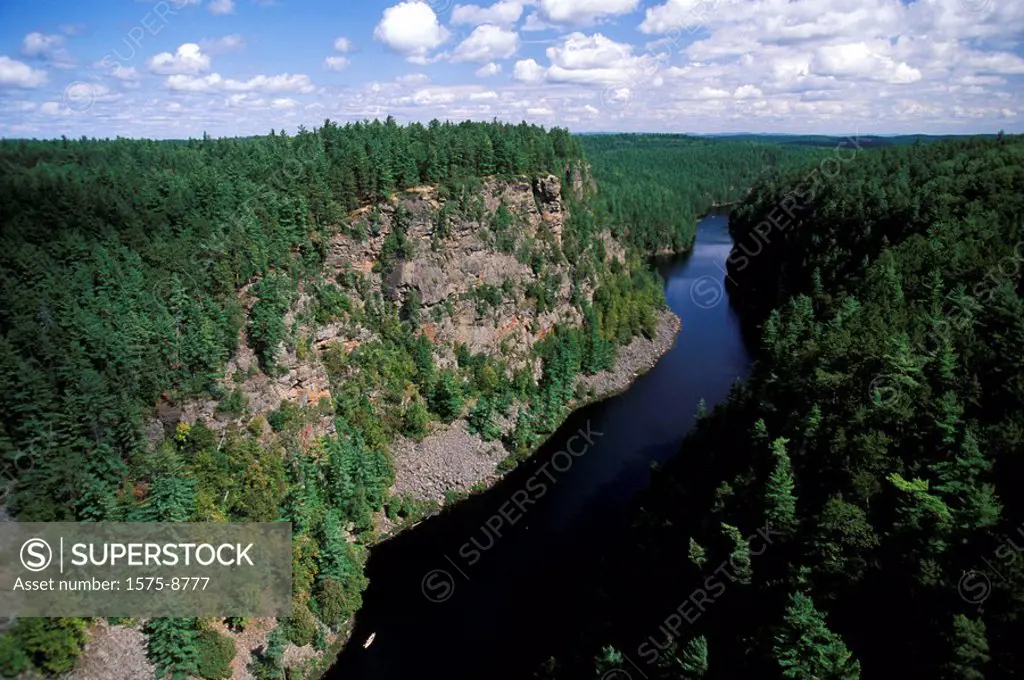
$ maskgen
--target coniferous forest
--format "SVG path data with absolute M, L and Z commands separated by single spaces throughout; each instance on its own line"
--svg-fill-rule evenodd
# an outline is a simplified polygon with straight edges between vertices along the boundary
M 390 119 L 261 137 L 163 142 L 119 140 L 0 141 L 2 250 L 0 449 L 7 512 L 22 521 L 292 521 L 296 534 L 294 563 L 295 615 L 276 629 L 254 672 L 277 678 L 283 643 L 311 644 L 322 629 L 337 630 L 359 606 L 365 548 L 375 511 L 406 514 L 406 500 L 386 497 L 394 475 L 387 456 L 388 442 L 399 433 L 421 435 L 431 420 L 452 421 L 476 404 L 473 421 L 483 427 L 515 400 L 533 404 L 509 438 L 510 453 L 524 456 L 572 396 L 572 384 L 580 370 L 598 371 L 614 359 L 614 346 L 649 328 L 661 293 L 655 278 L 643 271 L 610 273 L 586 312 L 588 330 L 558 330 L 535 350 L 545 369 L 538 378 L 461 349 L 455 367 L 439 370 L 431 338 L 422 333 L 414 296 L 401 304 L 371 291 L 366 278 L 347 270 L 336 282 L 319 279 L 332 233 L 348 230 L 364 241 L 377 226 L 353 225 L 351 210 L 385 200 L 399 190 L 423 184 L 439 186 L 454 219 L 483 177 L 562 175 L 581 155 L 579 144 L 564 130 L 494 124 L 397 125 Z M 242 427 L 217 431 L 176 418 L 188 400 L 214 399 L 217 415 L 241 421 L 247 411 L 240 385 L 255 374 L 276 377 L 281 346 L 300 358 L 310 351 L 309 339 L 296 330 L 336 322 L 367 328 L 378 340 L 347 356 L 336 351 L 326 359 L 336 397 L 302 409 L 289 402 Z M 86 640 L 86 619 L 21 619 L 0 638 L 0 673 L 13 676 L 32 668 L 55 674 L 70 669 Z M 225 661 L 216 635 L 197 620 L 169 619 L 147 623 L 149 657 L 159 672 L 214 677 Z M 580 243 L 593 238 L 581 209 L 573 256 L 579 261 L 579 285 L 605 263 L 585 265 Z M 258 358 L 258 365 L 221 379 L 242 337 Z M 398 223 L 384 243 L 384 258 L 401 261 L 411 250 Z M 536 247 L 522 255 L 540 273 L 564 252 Z M 327 416 L 332 434 L 311 445 L 304 427 Z M 313 300 L 298 318 L 291 312 L 301 286 Z M 154 409 L 162 413 L 167 436 L 152 435 Z M 527 303 L 543 307 L 547 288 L 539 287 Z M 371 403 L 366 394 L 387 393 Z
M 752 375 L 721 406 L 699 420 L 676 459 L 654 475 L 652 486 L 634 501 L 629 527 L 606 552 L 594 609 L 601 613 L 574 650 L 559 657 L 557 677 L 611 677 L 614 670 L 635 673 L 626 658 L 637 660 L 649 678 L 1008 678 L 1020 676 L 1024 582 L 1019 484 L 1022 477 L 1022 271 L 1024 140 L 1000 137 L 895 146 L 860 153 L 828 179 L 808 182 L 808 168 L 768 173 L 731 213 L 734 247 L 729 263 L 731 296 L 760 343 Z
M 367 554 L 382 536 L 381 521 L 408 527 L 439 508 L 396 491 L 394 448 L 463 422 L 471 435 L 502 447 L 501 472 L 523 463 L 573 409 L 597 396 L 581 380 L 615 368 L 623 347 L 657 335 L 668 312 L 652 256 L 690 249 L 699 215 L 731 206 L 730 298 L 756 344 L 754 369 L 721 406 L 701 416 L 678 454 L 632 502 L 627 528 L 607 537 L 592 606 L 571 646 L 556 650 L 537 678 L 609 678 L 651 652 L 647 678 L 790 678 L 806 680 L 906 677 L 1002 680 L 1020 675 L 1024 566 L 1018 555 L 1024 390 L 1022 277 L 1024 141 L 1011 136 L 864 144 L 828 178 L 808 185 L 808 172 L 833 156 L 836 139 L 705 138 L 671 135 L 572 136 L 567 130 L 495 123 L 397 124 L 390 119 L 254 137 L 175 140 L 0 140 L 0 456 L 5 512 L 17 521 L 292 522 L 293 616 L 275 622 L 247 667 L 255 678 L 303 677 L 310 668 L 285 670 L 285 649 L 310 646 L 330 660 L 362 605 Z M 233 618 L 110 621 L 142 630 L 156 676 L 229 678 L 235 643 L 221 631 L 244 631 L 253 621 Z M 73 669 L 97 620 L 22 618 L 0 636 L 0 676 L 59 675 Z M 324 368 L 325 395 L 254 404 L 254 390 L 302 373 L 314 357 Z M 423 263 L 445 262 L 453 278 L 467 250 L 486 253 L 487 267 L 469 267 L 466 291 L 440 294 Z M 492 343 L 445 333 L 469 319 L 480 328 L 517 330 Z M 665 618 L 700 591 L 700 617 L 666 633 Z M 723 564 L 730 568 L 721 592 L 706 593 Z M 745 538 L 759 532 L 772 540 L 757 554 Z

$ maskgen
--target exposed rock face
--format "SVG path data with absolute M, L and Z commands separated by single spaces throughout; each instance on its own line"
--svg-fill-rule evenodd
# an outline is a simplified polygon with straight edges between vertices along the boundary
M 447 492 L 469 492 L 476 484 L 487 483 L 500 477 L 497 469 L 506 452 L 497 442 L 486 442 L 468 431 L 464 421 L 458 421 L 450 427 L 441 428 L 418 443 L 402 438 L 391 448 L 396 470 L 396 481 L 391 493 L 442 503 Z M 580 384 L 598 398 L 623 390 L 639 375 L 651 369 L 674 344 L 681 325 L 679 318 L 669 311 L 661 312 L 655 338 L 637 337 L 620 349 L 615 368 L 592 376 L 584 376 L 579 379 Z M 508 430 L 512 424 L 511 420 L 501 424 Z
M 222 412 L 217 400 L 193 400 L 177 404 L 164 400 L 157 406 L 157 418 L 149 420 L 146 426 L 147 437 L 155 444 L 179 423 L 193 424 L 199 420 L 215 432 L 222 432 L 230 426 L 243 427 L 255 416 L 265 415 L 278 409 L 287 402 L 303 407 L 315 405 L 322 400 L 331 400 L 329 379 L 324 366 L 314 357 L 299 359 L 295 348 L 280 346 L 276 360 L 281 373 L 273 378 L 260 370 L 256 353 L 249 347 L 244 328 L 239 333 L 238 350 L 227 364 L 219 386 L 226 392 L 241 391 L 246 411 L 242 415 Z M 304 436 L 307 440 L 335 432 L 333 418 L 324 414 Z M 321 329 L 314 341 L 324 347 L 341 338 L 342 330 L 339 325 Z M 285 319 L 286 325 L 291 325 L 297 313 L 305 311 L 310 301 L 308 296 L 300 294 L 296 307 Z M 253 303 L 248 287 L 238 293 L 247 311 Z
M 417 187 L 395 195 L 390 201 L 351 213 L 346 228 L 331 239 L 322 278 L 329 282 L 350 271 L 368 279 L 372 290 L 401 303 L 415 293 L 420 300 L 422 329 L 438 347 L 442 366 L 454 362 L 453 346 L 462 342 L 470 352 L 499 355 L 516 368 L 529 364 L 532 346 L 561 323 L 577 325 L 583 321 L 570 301 L 572 291 L 567 264 L 548 265 L 543 280 L 535 272 L 529 259 L 534 252 L 549 260 L 560 251 L 566 213 L 561 178 L 551 175 L 537 178 L 489 179 L 465 197 L 442 196 L 436 187 Z M 374 337 L 367 329 L 340 322 L 314 327 L 307 325 L 298 332 L 309 341 L 309 352 L 300 360 L 295 341 L 277 351 L 278 376 L 270 377 L 262 371 L 242 329 L 236 355 L 230 359 L 220 383 L 225 393 L 240 391 L 247 409 L 243 415 L 222 412 L 216 400 L 180 402 L 162 401 L 146 426 L 147 437 L 155 444 L 179 424 L 201 421 L 216 432 L 248 425 L 254 417 L 275 411 L 287 402 L 306 407 L 331 397 L 329 379 L 320 357 L 325 350 L 339 343 L 347 353 Z M 381 266 L 385 243 L 400 218 L 408 256 L 394 259 L 387 272 Z M 540 314 L 526 295 L 528 286 L 553 286 L 551 308 Z M 308 319 L 312 301 L 304 286 L 285 322 L 290 328 L 297 319 Z M 507 227 L 503 246 L 499 246 L 493 217 L 503 203 L 513 223 Z M 334 432 L 332 417 L 324 415 L 308 435 L 314 437 Z M 623 250 L 610 236 L 604 234 L 607 256 L 623 258 Z M 501 291 L 498 304 L 480 304 L 479 290 Z M 239 292 L 240 302 L 247 312 L 255 302 L 249 286 Z M 583 188 L 585 168 L 569 168 L 566 176 Z M 443 233 L 439 232 L 438 213 L 446 206 L 451 212 Z
M 443 198 L 434 187 L 415 188 L 374 211 L 364 209 L 350 216 L 351 232 L 374 235 L 359 239 L 346 232 L 331 240 L 326 269 L 328 280 L 347 270 L 363 273 L 371 272 L 384 251 L 384 243 L 395 226 L 398 209 L 404 213 L 404 231 L 413 255 L 394 264 L 393 271 L 373 276 L 380 291 L 390 299 L 403 301 L 415 290 L 423 309 L 422 319 L 432 340 L 443 346 L 463 342 L 471 352 L 495 354 L 503 347 L 502 356 L 524 359 L 536 341 L 548 334 L 558 322 L 581 323 L 578 312 L 569 304 L 571 293 L 568 269 L 565 265 L 550 267 L 548 273 L 560 278 L 552 310 L 539 315 L 525 299 L 525 287 L 539 282 L 531 266 L 518 258 L 525 243 L 545 253 L 559 249 L 566 212 L 559 178 L 553 175 L 530 181 L 524 178 L 485 181 L 476 196 L 480 205 L 453 212 L 446 234 L 438 234 L 437 213 L 446 204 L 458 201 Z M 516 237 L 514 252 L 504 252 L 495 245 L 496 234 L 490 219 L 503 202 L 516 221 L 510 230 Z M 505 288 L 500 305 L 481 314 L 475 301 L 467 298 L 482 286 Z
M 552 175 L 534 180 L 534 192 L 537 198 L 542 218 L 549 227 L 554 235 L 557 243 L 561 246 L 561 240 L 564 223 L 564 212 L 561 193 L 561 183 L 558 177 Z

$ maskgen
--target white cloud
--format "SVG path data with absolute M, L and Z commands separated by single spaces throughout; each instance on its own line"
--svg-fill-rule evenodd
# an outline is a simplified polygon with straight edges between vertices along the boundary
M 168 77 L 166 83 L 168 89 L 180 92 L 250 92 L 273 93 L 298 93 L 307 94 L 316 90 L 308 76 L 300 74 L 284 74 L 273 76 L 259 75 L 244 81 L 222 78 L 217 72 L 204 77 L 200 77 L 181 74 Z
M 731 94 L 727 91 L 722 89 L 707 87 L 705 86 L 695 93 L 696 99 L 717 99 L 728 98 Z
M 514 67 L 514 78 L 519 81 L 526 83 L 539 83 L 545 78 L 545 70 L 536 60 L 532 59 L 517 61 Z
M 241 107 L 253 109 L 284 110 L 296 109 L 301 103 L 291 98 L 277 98 L 269 100 L 249 94 L 234 94 L 227 97 L 224 101 L 227 106 L 232 107 Z
M 466 24 L 475 26 L 487 23 L 506 26 L 516 24 L 522 15 L 524 7 L 524 3 L 513 0 L 502 0 L 488 7 L 483 7 L 476 5 L 456 5 L 452 11 L 451 22 L 454 25 Z
M 637 83 L 659 87 L 662 81 L 658 75 L 661 65 L 659 59 L 649 56 L 639 57 L 633 55 L 633 46 L 614 41 L 599 33 L 589 36 L 578 32 L 567 35 L 561 44 L 547 48 L 546 53 L 552 64 L 545 75 L 549 81 L 567 83 L 617 85 L 628 87 Z
M 416 73 L 412 74 L 409 74 L 397 77 L 396 82 L 403 84 L 421 84 L 429 82 L 430 78 L 426 74 L 420 73 Z
M 198 43 L 184 43 L 178 47 L 175 54 L 164 52 L 151 57 L 148 62 L 151 72 L 166 75 L 174 75 L 195 74 L 210 70 L 210 57 L 202 53 Z
M 443 45 L 449 37 L 449 32 L 439 23 L 436 15 L 428 4 L 417 0 L 396 5 L 385 9 L 383 16 L 374 33 L 374 38 L 396 51 L 405 55 L 407 59 L 415 63 L 430 63 L 429 52 Z
M 471 93 L 469 96 L 470 101 L 496 101 L 499 99 L 499 95 L 493 91 L 486 91 L 484 92 L 479 92 Z
M 476 28 L 455 50 L 452 56 L 452 62 L 469 62 L 484 63 L 499 59 L 506 59 L 511 57 L 518 51 L 520 43 L 518 34 L 513 30 L 508 30 L 492 24 L 485 24 Z
M 208 6 L 208 10 L 212 13 L 218 15 L 224 15 L 233 13 L 235 8 L 234 0 L 211 0 Z
M 334 50 L 343 53 L 348 53 L 354 51 L 354 46 L 351 40 L 346 37 L 338 37 L 334 42 Z
M 748 99 L 759 98 L 763 96 L 762 90 L 750 84 L 746 84 L 736 88 L 733 94 L 734 99 Z
M 134 67 L 117 66 L 110 71 L 109 75 L 123 81 L 135 81 L 139 79 L 139 75 L 137 71 Z
M 641 0 L 538 0 L 537 18 L 547 23 L 580 26 L 592 24 L 600 20 L 631 13 L 639 6 Z
M 837 44 L 822 46 L 816 52 L 811 66 L 816 74 L 828 76 L 849 77 L 881 81 L 894 84 L 902 84 L 915 82 L 921 79 L 921 72 L 903 63 L 898 63 L 882 52 L 888 49 L 888 43 L 872 46 L 863 42 Z
M 8 86 L 29 89 L 34 89 L 47 82 L 47 73 L 42 70 L 32 68 L 26 64 L 10 58 L 5 55 L 0 55 L 0 87 Z
M 491 62 L 481 67 L 474 72 L 474 75 L 479 78 L 494 77 L 502 72 L 502 65 L 493 62 Z
M 244 38 L 238 34 L 232 34 L 213 39 L 205 39 L 199 42 L 201 50 L 213 54 L 224 53 L 242 49 L 245 45 Z
M 47 61 L 60 68 L 67 68 L 74 65 L 74 61 L 66 49 L 66 37 L 62 35 L 48 35 L 37 32 L 33 32 L 24 36 L 22 43 L 21 54 L 27 57 Z
M 42 114 L 50 116 L 71 115 L 72 111 L 70 108 L 62 103 L 51 101 L 49 101 L 42 104 L 39 109 Z
M 419 106 L 425 106 L 439 104 L 444 104 L 454 102 L 457 98 L 455 93 L 450 91 L 438 89 L 422 89 L 414 93 L 411 98 L 411 102 Z
M 333 56 L 325 58 L 324 67 L 333 71 L 342 71 L 350 65 L 350 61 L 347 57 Z

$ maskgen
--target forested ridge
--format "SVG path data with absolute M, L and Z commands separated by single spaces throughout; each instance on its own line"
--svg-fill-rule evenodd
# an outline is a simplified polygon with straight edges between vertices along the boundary
M 394 477 L 387 446 L 395 436 L 423 437 L 431 425 L 464 417 L 485 440 L 503 436 L 493 423 L 498 414 L 518 419 L 504 441 L 512 465 L 560 422 L 579 374 L 596 372 L 612 364 L 617 346 L 640 333 L 652 334 L 656 310 L 664 305 L 659 281 L 630 254 L 610 258 L 584 196 L 570 189 L 583 169 L 579 144 L 565 130 L 519 125 L 462 123 L 398 126 L 390 119 L 245 139 L 0 141 L 0 466 L 6 510 L 21 521 L 291 521 L 295 532 L 293 617 L 280 622 L 249 667 L 258 678 L 280 678 L 285 644 L 312 645 L 322 651 L 360 605 L 366 544 L 374 539 L 373 514 L 383 511 L 396 520 L 418 511 L 408 499 L 387 496 Z M 468 293 L 482 316 L 505 298 L 545 314 L 565 283 L 582 324 L 558 327 L 533 349 L 540 374 L 467 349 L 436 347 L 422 327 L 428 320 L 414 291 L 394 299 L 381 283 L 418 247 L 406 236 L 410 217 L 394 193 L 424 184 L 436 186 L 441 204 L 429 248 L 443 250 L 455 220 L 475 225 L 498 252 L 513 252 L 539 282 L 525 290 L 481 287 Z M 260 375 L 278 378 L 283 347 L 300 360 L 312 352 L 310 332 L 327 324 L 339 325 L 360 341 L 357 350 L 328 349 L 323 355 L 333 398 L 310 404 L 283 403 L 274 412 L 252 418 L 241 387 Z M 156 619 L 145 624 L 149 657 L 159 675 L 224 677 L 235 647 L 203 619 Z M 0 674 L 8 676 L 33 669 L 55 674 L 70 670 L 86 639 L 86 619 L 21 619 L 0 638 Z M 488 215 L 479 196 L 483 178 L 531 178 L 554 175 L 572 209 L 560 236 L 521 237 L 521 218 L 502 205 Z M 347 269 L 327 281 L 320 272 L 338 235 L 356 244 L 383 238 L 383 250 L 371 273 Z M 217 420 L 242 425 L 212 430 L 200 420 L 150 432 L 155 406 L 176 419 L 182 403 L 215 399 Z M 239 338 L 245 338 L 259 363 L 224 379 L 225 364 L 239 351 Z M 310 441 L 310 429 L 325 417 L 332 423 L 327 434 Z M 225 624 L 238 631 L 250 622 L 231 618 Z M 441 352 L 454 352 L 454 362 L 440 363 Z M 445 305 L 434 305 L 434 317 L 446 315 Z
M 680 452 L 636 501 L 630 529 L 609 550 L 597 611 L 612 612 L 590 627 L 575 655 L 563 655 L 557 677 L 600 677 L 616 668 L 654 678 L 905 678 L 994 679 L 1020 676 L 1024 582 L 1021 483 L 1024 440 L 1024 304 L 1022 284 L 1024 139 L 999 136 L 862 152 L 831 177 L 810 188 L 804 170 L 767 176 L 733 212 L 732 295 L 759 328 L 760 350 L 752 375 L 721 407 L 700 420 Z
M 693 243 L 698 217 L 713 207 L 732 203 L 740 199 L 764 172 L 791 168 L 813 158 L 824 158 L 830 150 L 792 145 L 759 139 L 716 139 L 664 134 L 621 134 L 617 135 L 587 135 L 579 138 L 591 166 L 598 188 L 593 207 L 599 220 L 611 226 L 615 235 L 650 253 L 684 251 Z M 830 147 L 847 141 L 831 142 Z

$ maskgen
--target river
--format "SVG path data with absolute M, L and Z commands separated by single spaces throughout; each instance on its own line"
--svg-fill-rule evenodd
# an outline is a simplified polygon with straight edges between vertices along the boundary
M 577 410 L 534 456 L 488 491 L 468 499 L 444 513 L 373 548 L 367 571 L 370 580 L 350 643 L 326 677 L 337 680 L 371 680 L 530 678 L 530 671 L 577 634 L 586 616 L 593 585 L 588 579 L 605 539 L 621 525 L 630 497 L 649 483 L 650 465 L 677 456 L 701 398 L 711 407 L 725 397 L 734 381 L 746 377 L 751 360 L 744 343 L 739 320 L 730 305 L 724 288 L 725 264 L 731 248 L 726 215 L 712 214 L 700 221 L 694 249 L 684 257 L 660 263 L 668 303 L 684 324 L 676 344 L 651 371 L 639 378 L 624 393 Z M 374 644 L 364 650 L 361 643 L 374 632 Z M 560 454 L 569 446 L 576 455 Z

